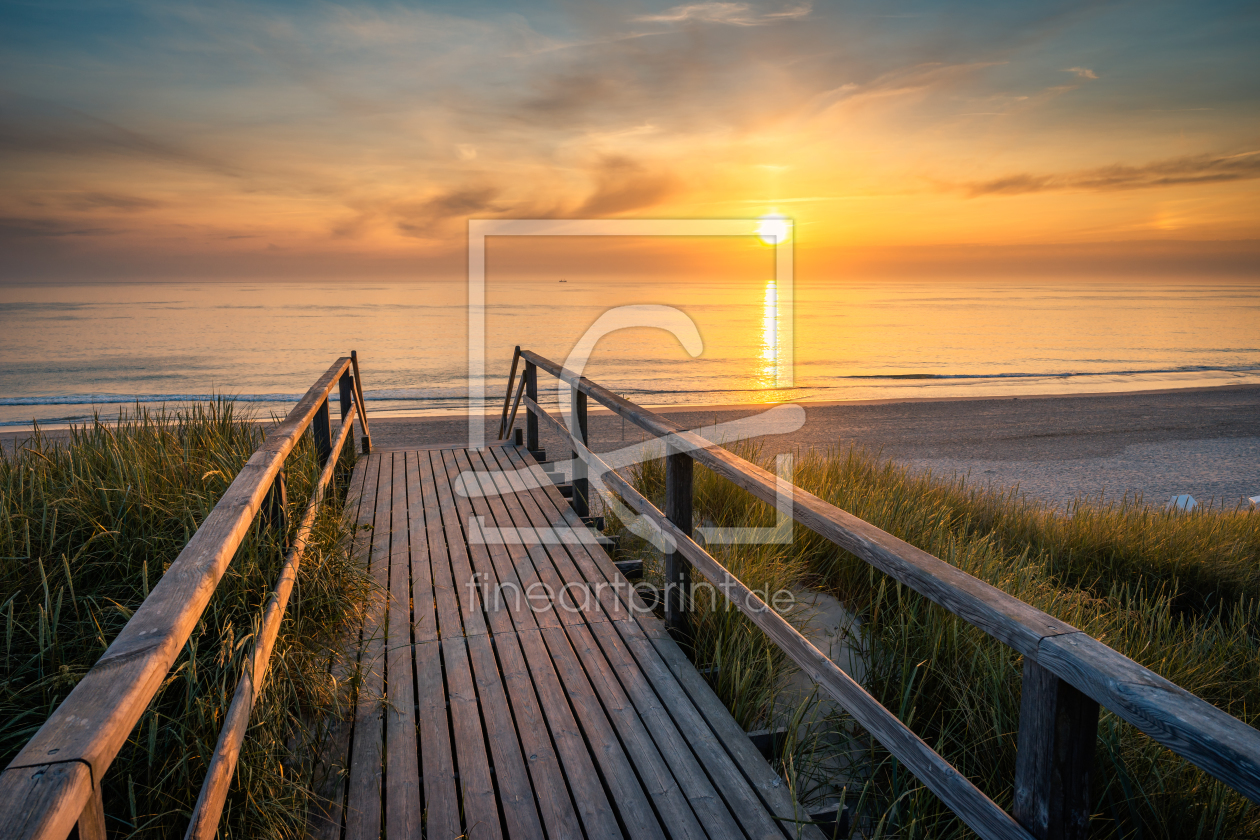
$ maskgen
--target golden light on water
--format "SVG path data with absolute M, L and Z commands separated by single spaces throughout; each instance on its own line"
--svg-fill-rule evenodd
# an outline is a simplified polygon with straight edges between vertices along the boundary
M 779 320 L 778 289 L 775 281 L 770 279 L 767 283 L 764 294 L 761 344 L 762 370 L 761 376 L 763 387 L 776 387 L 779 379 Z

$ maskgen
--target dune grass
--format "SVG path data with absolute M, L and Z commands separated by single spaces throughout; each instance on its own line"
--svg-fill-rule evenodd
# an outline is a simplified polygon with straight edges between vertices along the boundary
M 1220 510 L 1177 515 L 1149 509 L 1133 499 L 1107 505 L 1079 501 L 1068 518 L 1018 495 L 971 488 L 961 479 L 918 474 L 858 450 L 798 454 L 794 480 L 799 486 L 1023 600 L 1076 626 L 1252 726 L 1260 722 L 1260 581 L 1260 515 Z M 1011 808 L 1022 666 L 1020 655 L 835 546 L 798 526 L 793 546 L 715 552 L 715 556 L 751 584 L 787 588 L 807 584 L 832 593 L 861 618 L 867 689 L 1000 805 Z M 1243 798 L 1104 710 L 1101 718 L 1092 796 L 1095 812 L 1091 836 L 1137 838 L 1260 838 L 1260 813 Z M 842 716 L 830 725 L 849 742 L 868 745 L 851 793 L 863 800 L 854 836 L 949 838 L 973 835 L 909 773 Z M 696 663 L 723 662 L 715 688 L 746 727 L 764 720 L 787 665 L 771 644 L 744 618 L 702 606 L 696 624 Z M 695 518 L 723 525 L 772 525 L 772 509 L 699 466 L 695 474 Z M 660 461 L 646 464 L 634 476 L 642 492 L 660 502 L 664 471 Z M 808 761 L 799 744 L 783 758 L 783 769 Z M 750 460 L 758 460 L 756 449 L 731 447 Z
M 0 459 L 0 614 L 5 636 L 0 669 L 0 763 L 7 764 L 116 636 L 264 437 L 261 425 L 240 414 L 229 400 L 168 412 L 143 409 L 76 427 L 67 443 L 56 444 L 42 434 Z M 155 698 L 104 778 L 105 821 L 111 836 L 149 839 L 183 834 L 264 605 L 283 561 L 281 535 L 256 522 L 222 579 L 204 615 Z M 338 701 L 328 668 L 327 639 L 360 610 L 369 584 L 341 547 L 341 508 L 352 447 L 346 447 L 337 487 L 319 517 L 276 645 L 265 689 L 255 709 L 221 824 L 221 837 L 296 837 L 303 833 L 310 778 L 309 758 L 322 713 Z M 308 434 L 286 462 L 291 523 L 299 519 L 319 472 Z

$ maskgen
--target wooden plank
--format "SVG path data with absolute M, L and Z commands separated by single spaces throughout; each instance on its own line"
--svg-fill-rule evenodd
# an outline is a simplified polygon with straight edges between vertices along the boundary
M 469 554 L 478 577 L 476 583 L 481 595 L 482 608 L 486 614 L 488 622 L 495 633 L 511 632 L 516 621 L 525 620 L 525 626 L 535 626 L 531 616 L 524 615 L 529 609 L 523 597 L 505 597 L 504 592 L 523 591 L 524 585 L 516 577 L 511 561 L 506 558 L 508 547 L 502 544 L 487 545 L 473 541 L 469 532 Z M 473 470 L 466 451 L 460 450 L 452 453 L 443 453 L 442 463 L 443 475 L 453 486 L 462 471 Z M 486 516 L 487 500 L 479 496 L 471 498 L 454 492 L 455 506 L 461 521 L 467 524 L 472 516 Z
M 412 587 L 412 636 L 417 644 L 435 640 L 439 638 L 432 571 L 430 565 L 429 533 L 425 515 L 425 505 L 420 476 L 420 456 L 414 452 L 408 452 L 403 454 L 407 489 L 407 527 L 411 548 L 410 554 Z
M 684 795 L 683 785 L 687 785 L 698 798 L 709 797 L 710 804 L 719 806 L 704 809 L 716 818 L 725 817 L 720 822 L 707 826 L 712 830 L 719 830 L 716 836 L 738 836 L 740 832 L 725 810 L 694 762 L 679 762 L 676 768 L 686 773 L 678 779 L 661 754 L 634 706 L 627 696 L 587 624 L 566 626 L 567 644 L 557 630 L 542 631 L 552 652 L 569 645 L 577 655 L 577 661 L 595 689 L 601 704 L 637 773 L 639 782 L 651 800 L 661 822 L 668 827 L 671 837 L 705 839 L 705 832 L 691 806 L 691 797 Z M 671 724 L 669 734 L 677 734 Z
M 459 615 L 459 604 L 452 577 L 447 540 L 435 478 L 434 465 L 427 452 L 417 453 L 419 478 L 424 502 L 425 526 L 438 630 L 442 638 L 459 636 L 463 634 L 463 625 Z
M 441 642 L 454 739 L 454 745 L 463 805 L 464 830 L 469 840 L 489 840 L 502 837 L 495 792 L 490 772 L 476 691 L 472 678 L 467 648 L 464 637 L 446 637 Z
M 570 580 L 587 580 L 595 596 L 594 603 L 585 610 L 584 618 L 591 621 L 591 612 L 598 611 L 611 620 L 625 620 L 634 615 L 645 615 L 650 611 L 634 592 L 632 584 L 622 576 L 593 538 L 587 541 L 566 543 L 562 548 L 568 551 L 556 553 L 553 558 L 564 577 Z M 546 478 L 540 465 L 528 461 L 523 453 L 509 446 L 494 453 L 504 471 L 524 470 L 533 477 L 535 486 L 515 494 L 515 498 L 530 517 L 570 529 L 579 534 L 590 534 L 588 530 Z
M 416 494 L 411 501 L 410 532 L 417 536 L 424 533 L 425 558 L 415 553 L 412 560 L 417 569 L 425 565 L 435 594 L 428 599 L 436 604 L 437 613 L 447 616 L 448 626 L 435 616 L 428 628 L 418 622 L 416 630 L 415 671 L 417 682 L 420 750 L 428 837 L 456 837 L 462 832 L 460 810 L 440 647 L 435 630 L 440 627 L 450 632 L 451 616 L 457 616 L 458 607 L 450 590 L 449 569 L 431 462 L 426 454 L 409 454 L 405 457 L 414 470 Z M 421 635 L 431 641 L 420 642 Z M 420 582 L 423 571 L 415 579 Z
M 698 713 L 702 715 L 716 737 L 774 815 L 786 829 L 790 837 L 798 836 L 812 840 L 821 840 L 822 834 L 817 827 L 805 824 L 809 815 L 794 799 L 786 782 L 777 775 L 757 750 L 720 700 L 675 643 L 662 628 L 661 632 L 648 635 L 644 638 L 627 638 L 627 644 L 640 662 L 649 661 L 653 650 L 674 676 Z
M 584 598 L 579 602 L 564 589 L 570 580 L 581 580 L 565 574 L 565 568 L 554 561 L 562 557 L 562 563 L 569 561 L 563 546 L 557 543 L 545 544 L 534 540 L 527 546 L 512 546 L 514 566 L 527 593 L 537 584 L 539 592 L 550 593 L 547 610 L 539 610 L 537 600 L 531 612 L 540 626 L 556 626 L 563 623 L 581 623 L 584 612 L 589 612 L 588 620 L 600 620 L 598 606 Z M 488 473 L 484 474 L 488 495 L 488 504 L 500 528 L 514 528 L 527 533 L 532 530 L 543 532 L 553 531 L 555 523 L 540 514 L 536 507 L 526 511 L 518 494 L 514 492 L 501 464 L 491 452 L 482 456 Z
M 1255 746 L 1260 737 L 1259 732 L 1085 634 L 1077 633 L 1043 640 L 1036 659 L 1041 665 L 1158 741 L 1256 802 L 1260 804 L 1260 750 Z
M 460 515 L 452 489 L 446 466 L 449 451 L 427 453 L 432 461 L 436 488 L 446 539 L 454 592 L 458 601 L 465 634 L 483 634 L 487 632 L 486 623 L 481 606 L 480 591 L 473 576 L 467 540 L 463 530 L 465 523 Z M 443 636 L 447 636 L 444 629 Z
M 621 837 L 613 802 L 619 807 L 627 807 L 627 801 L 618 798 L 618 789 L 607 783 L 607 760 L 603 753 L 593 753 L 588 746 L 581 727 L 567 698 L 561 677 L 557 671 L 539 630 L 522 630 L 515 634 L 529 674 L 532 678 L 579 815 L 587 836 L 592 838 Z M 515 682 L 523 679 L 517 670 L 519 665 L 504 657 L 504 670 Z M 651 810 L 641 793 L 629 805 Z M 497 636 L 496 643 L 513 637 Z M 510 646 L 506 645 L 499 650 L 510 650 Z M 592 745 L 603 743 L 592 739 Z
M 520 356 L 520 348 L 518 344 L 514 350 L 508 379 L 507 380 L 504 405 L 499 429 L 498 438 L 501 439 L 505 437 L 508 424 L 508 415 L 509 403 L 512 393 L 512 388 L 515 378 Z M 522 387 L 524 381 L 522 376 Z M 520 388 L 517 389 L 519 394 Z
M 732 820 L 732 813 L 748 836 L 760 840 L 782 840 L 782 832 L 769 814 L 765 805 L 736 766 L 668 668 L 650 646 L 640 630 L 638 637 L 644 641 L 642 660 L 635 660 L 622 636 L 638 629 L 634 622 L 601 622 L 590 627 L 614 672 L 618 676 L 665 759 L 680 782 L 697 815 L 711 835 L 716 830 L 723 836 L 738 836 L 739 828 Z
M 508 691 L 536 793 L 549 836 L 565 837 L 578 835 L 577 816 L 591 837 L 614 837 L 620 835 L 614 813 L 550 659 L 536 631 L 535 617 L 542 619 L 548 627 L 559 626 L 552 611 L 535 613 L 527 607 L 513 616 L 519 623 L 517 632 L 498 633 L 493 637 Z M 492 554 L 500 564 L 499 580 L 526 585 L 537 580 L 529 555 L 521 544 L 508 544 L 502 554 Z M 492 495 L 473 500 L 474 507 L 498 527 L 512 526 L 499 497 Z M 573 794 L 572 801 L 565 780 L 566 775 Z
M 396 453 L 392 460 L 389 548 L 389 598 L 386 672 L 388 699 L 385 710 L 385 783 L 385 836 L 393 840 L 420 840 L 423 809 L 420 795 L 421 787 L 419 778 L 415 688 L 412 669 L 411 600 L 411 551 L 407 517 L 408 491 L 404 453 Z
M 586 737 L 596 762 L 600 767 L 611 798 L 626 829 L 632 838 L 664 838 L 662 828 L 654 817 L 652 805 L 647 794 L 663 794 L 667 792 L 664 779 L 649 778 L 650 791 L 645 791 L 640 783 L 630 759 L 568 640 L 562 628 L 546 628 L 538 631 Z M 690 835 L 691 820 L 685 820 L 682 814 L 671 810 L 671 815 L 680 820 L 678 829 Z M 671 823 L 670 832 L 677 830 Z
M 498 800 L 503 810 L 504 826 L 509 836 L 539 837 L 543 832 L 520 742 L 489 636 L 480 634 L 467 636 L 468 654 L 472 663 L 479 704 L 484 720 L 497 783 Z M 491 585 L 497 580 L 489 552 L 503 547 L 472 544 L 467 546 L 469 555 Z M 445 472 L 437 477 L 451 483 L 463 469 L 472 469 L 465 452 L 441 452 L 441 462 Z M 512 621 L 506 610 L 490 611 L 490 620 L 497 632 L 512 633 Z M 452 497 L 457 514 L 463 522 L 473 513 L 473 502 L 466 497 L 453 492 Z M 439 468 L 438 456 L 432 456 L 435 473 Z
M 671 673 L 648 642 L 639 624 L 650 621 L 664 635 L 664 626 L 648 613 L 640 612 L 636 621 L 619 620 L 591 627 L 598 637 L 612 639 L 608 632 L 613 629 L 637 650 L 638 666 L 621 657 L 612 665 L 620 676 L 635 668 L 642 668 L 685 733 L 683 740 L 696 749 L 717 787 L 731 801 L 733 810 L 751 837 L 775 836 L 779 833 L 752 788 L 720 744 Z M 769 804 L 773 812 L 786 820 L 805 819 L 782 783 L 752 746 L 714 695 L 713 699 L 730 725 L 728 734 L 737 734 L 737 745 L 748 749 L 740 755 L 745 759 L 754 758 L 760 763 L 760 784 L 770 796 Z M 568 546 L 585 580 L 592 586 L 619 574 L 600 547 L 584 545 Z M 540 516 L 564 516 L 572 522 L 576 517 L 562 501 L 540 489 L 531 492 L 532 499 L 548 509 L 539 511 Z M 524 467 L 527 463 L 521 453 L 506 449 L 498 453 L 505 469 L 515 466 Z M 802 826 L 802 836 L 821 839 L 821 834 L 813 826 Z M 611 662 L 619 649 L 613 644 L 604 648 Z M 627 581 L 623 587 L 612 590 L 612 594 L 631 592 Z M 644 696 L 644 704 L 651 702 Z
M 371 546 L 369 552 L 369 573 L 374 584 L 365 613 L 358 693 L 357 697 L 346 811 L 345 840 L 378 840 L 381 828 L 383 706 L 385 682 L 384 638 L 388 591 L 389 530 L 393 455 L 385 454 L 371 456 L 376 464 Z
M 352 729 L 352 718 L 340 716 L 330 722 L 326 745 L 313 774 L 315 800 L 308 818 L 308 837 L 312 840 L 340 840 L 348 775 L 347 757 Z M 351 557 L 363 557 L 369 542 L 368 533 L 359 527 L 359 515 L 367 472 L 368 459 L 360 459 L 355 465 L 348 484 L 343 519 L 350 526 L 348 551 Z M 330 671 L 339 691 L 344 691 L 343 699 L 348 703 L 353 699 L 349 692 L 349 684 L 361 643 L 361 627 L 356 627 L 350 639 L 333 653 Z
M 489 635 L 467 636 L 467 643 L 482 712 L 484 717 L 497 786 L 497 799 L 503 811 L 504 827 L 510 838 L 543 838 L 543 831 L 530 778 L 527 772 L 515 721 L 509 707 L 506 692 Z
M 553 746 L 545 718 L 516 633 L 509 633 L 492 636 L 532 783 L 548 838 L 575 840 L 582 837 L 578 815 L 566 784 L 557 753 Z M 590 766 L 584 777 L 593 782 L 593 786 L 584 790 L 584 807 L 605 814 L 612 814 L 594 768 Z M 587 825 L 603 832 L 616 830 L 616 822 L 609 817 L 610 825 Z M 575 722 L 572 728 L 577 747 L 583 750 Z M 612 834 L 593 832 L 591 836 L 616 836 Z M 559 691 L 558 681 L 553 690 Z
M 17 768 L 9 767 L 0 776 L 0 789 L 7 798 L 6 803 L 15 818 L 4 825 L 4 837 L 18 840 L 63 840 L 75 826 L 84 808 L 93 796 L 91 770 L 86 763 L 79 761 L 64 762 Z
M 14 759 L 8 767 L 43 766 L 52 754 L 65 761 L 82 760 L 91 767 L 94 778 L 101 778 L 156 693 L 201 616 L 229 562 L 245 536 L 285 458 L 299 439 L 349 360 L 338 359 L 316 383 L 246 463 L 205 520 L 106 651 Z M 15 810 L 8 774 L 0 774 L 0 825 L 17 826 L 43 818 Z M 71 776 L 45 773 L 38 777 L 35 784 L 67 785 Z M 42 804 L 70 801 L 58 793 L 36 797 Z M 18 773 L 11 782 L 25 788 L 30 778 Z
M 463 806 L 464 830 L 472 840 L 502 837 L 493 783 L 490 772 L 477 695 L 472 678 L 468 653 L 462 634 L 447 632 L 447 628 L 457 626 L 456 617 L 440 613 L 442 609 L 450 610 L 450 604 L 439 601 L 439 622 L 442 628 L 441 646 L 453 734 L 453 744 Z M 471 579 L 468 551 L 441 451 L 420 454 L 429 459 L 434 491 L 445 538 L 449 569 L 434 568 L 435 580 L 449 579 L 463 622 L 464 633 L 484 636 L 486 628 L 479 604 L 479 594 L 465 586 Z

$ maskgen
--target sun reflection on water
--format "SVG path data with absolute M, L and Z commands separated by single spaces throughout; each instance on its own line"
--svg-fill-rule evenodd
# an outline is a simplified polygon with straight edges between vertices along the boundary
M 773 280 L 767 282 L 764 294 L 761 344 L 761 356 L 762 360 L 760 376 L 762 388 L 775 388 L 779 379 L 779 315 L 777 283 Z

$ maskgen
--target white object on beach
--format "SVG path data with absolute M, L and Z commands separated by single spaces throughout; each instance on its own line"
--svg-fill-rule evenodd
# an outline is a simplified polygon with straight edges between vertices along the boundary
M 1254 510 L 1255 509 L 1260 508 L 1260 495 L 1247 498 L 1250 504 L 1250 508 Z
M 1186 512 L 1193 511 L 1198 505 L 1195 499 L 1190 495 L 1186 494 L 1184 495 L 1177 495 L 1173 496 L 1166 507 L 1168 511 L 1177 510 Z

